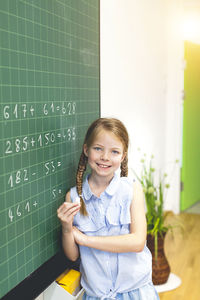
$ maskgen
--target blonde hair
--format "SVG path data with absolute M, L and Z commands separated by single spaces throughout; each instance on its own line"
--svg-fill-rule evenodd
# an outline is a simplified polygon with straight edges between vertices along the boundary
M 111 132 L 120 140 L 123 146 L 124 158 L 121 164 L 121 171 L 120 176 L 127 177 L 128 175 L 128 154 L 129 138 L 128 133 L 125 126 L 124 125 L 120 120 L 113 118 L 100 118 L 96 120 L 89 126 L 84 141 L 84 145 L 85 143 L 88 148 L 91 146 L 99 132 L 102 130 L 107 130 L 105 131 Z M 80 213 L 83 215 L 87 215 L 87 212 L 85 204 L 82 197 L 82 189 L 83 177 L 85 170 L 86 172 L 87 164 L 87 157 L 84 153 L 83 148 L 82 151 L 80 158 L 76 175 L 76 184 L 77 192 L 80 198 L 81 206 Z

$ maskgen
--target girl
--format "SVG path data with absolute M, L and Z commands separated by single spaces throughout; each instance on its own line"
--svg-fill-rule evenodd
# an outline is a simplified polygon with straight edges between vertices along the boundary
M 78 258 L 80 253 L 81 261 L 80 270 L 82 274 L 81 284 L 85 290 L 84 299 L 88 300 L 107 299 L 105 298 L 116 299 L 151 300 L 160 299 L 152 283 L 151 276 L 152 261 L 150 252 L 146 246 L 146 223 L 143 192 L 141 186 L 127 178 L 128 172 L 128 148 L 129 140 L 127 131 L 123 124 L 119 120 L 111 118 L 100 118 L 92 123 L 87 132 L 85 138 L 77 172 L 76 185 L 66 194 L 66 200 L 59 208 L 57 213 L 62 225 L 62 241 L 64 252 L 69 259 L 74 261 Z M 83 177 L 87 164 L 88 163 L 91 169 L 91 174 L 83 181 Z M 121 177 L 115 172 L 121 167 Z

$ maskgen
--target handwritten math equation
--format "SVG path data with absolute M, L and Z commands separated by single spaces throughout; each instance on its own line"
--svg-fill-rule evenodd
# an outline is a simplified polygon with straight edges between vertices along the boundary
M 1 141 L 1 154 L 6 158 L 5 169 L 6 171 L 6 162 L 14 160 L 22 160 L 26 152 L 35 153 L 34 158 L 43 153 L 43 149 L 47 148 L 51 149 L 55 145 L 59 145 L 56 149 L 60 146 L 66 147 L 70 143 L 74 143 L 78 137 L 76 123 L 77 111 L 78 107 L 76 101 L 68 101 L 56 102 L 52 101 L 47 103 L 9 103 L 0 105 L 0 120 L 8 132 L 8 136 L 5 132 Z M 26 167 L 20 167 L 20 163 L 5 174 L 6 191 L 13 191 L 15 194 L 15 189 L 22 187 L 26 184 L 35 182 L 37 184 L 41 179 L 45 181 L 46 177 L 51 176 L 51 183 L 48 187 L 50 200 L 57 200 L 59 197 L 64 196 L 65 192 L 62 184 L 60 187 L 54 186 L 53 176 L 60 173 L 66 166 L 62 161 L 62 154 L 57 152 L 54 158 L 48 156 L 48 149 L 39 161 L 32 162 L 31 157 Z M 7 209 L 7 215 L 9 223 L 11 223 L 39 208 L 40 206 L 40 201 L 33 200 L 32 195 L 20 202 L 16 198 L 16 203 Z M 54 129 L 44 130 L 42 125 L 39 131 L 35 127 L 35 131 L 29 131 L 29 121 L 35 118 L 35 122 L 40 119 L 40 125 L 47 117 L 51 118 L 53 117 L 58 118 Z M 16 136 L 14 129 L 15 125 L 20 134 Z M 26 131 L 20 130 L 23 125 L 27 125 Z M 40 154 L 37 153 L 40 149 Z
M 70 128 L 65 128 L 61 130 L 57 130 L 52 132 L 46 132 L 36 135 L 25 136 L 11 139 L 5 139 L 4 142 L 4 152 L 6 155 L 19 153 L 39 148 L 44 147 L 57 143 L 64 142 L 68 141 L 68 142 L 77 140 L 76 139 L 76 129 L 77 128 L 74 127 Z
M 47 103 L 42 103 L 44 104 L 38 103 L 33 104 L 31 103 L 15 104 L 11 104 L 1 105 L 1 119 L 6 120 L 15 120 L 20 119 L 37 117 L 46 116 L 51 116 L 56 114 L 59 115 L 66 115 L 71 116 L 76 114 L 76 109 L 77 107 L 76 102 L 72 101 L 66 101 L 68 102 L 53 103 L 55 102 Z

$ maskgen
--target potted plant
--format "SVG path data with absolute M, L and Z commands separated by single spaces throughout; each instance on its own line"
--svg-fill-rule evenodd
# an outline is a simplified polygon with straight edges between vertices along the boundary
M 150 250 L 152 254 L 152 279 L 154 284 L 157 285 L 165 283 L 168 279 L 170 272 L 170 267 L 164 251 L 164 241 L 167 231 L 173 226 L 165 225 L 164 200 L 166 193 L 167 189 L 170 187 L 169 183 L 166 183 L 167 177 L 167 173 L 159 173 L 156 179 L 155 169 L 152 164 L 152 163 L 154 157 L 152 155 L 148 163 L 145 158 L 141 160 L 142 166 L 141 175 L 139 176 L 134 172 L 137 178 L 140 182 L 143 188 L 144 193 L 145 197 L 147 210 L 146 214 L 147 222 L 147 245 Z

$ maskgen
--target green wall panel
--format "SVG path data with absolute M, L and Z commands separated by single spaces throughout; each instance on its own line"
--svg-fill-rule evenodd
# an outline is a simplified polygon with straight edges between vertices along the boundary
M 181 194 L 181 210 L 184 210 L 191 206 L 199 200 L 200 200 L 200 182 L 199 178 L 200 164 L 200 100 L 200 45 L 189 42 L 185 42 L 184 46 L 185 50 L 186 69 L 184 73 L 184 82 L 185 98 L 184 103 L 183 126 L 183 155 L 182 174 L 181 174 L 183 185 L 183 190 Z

